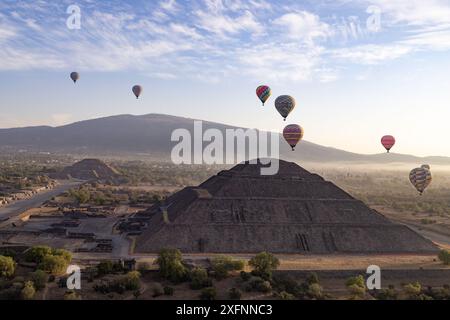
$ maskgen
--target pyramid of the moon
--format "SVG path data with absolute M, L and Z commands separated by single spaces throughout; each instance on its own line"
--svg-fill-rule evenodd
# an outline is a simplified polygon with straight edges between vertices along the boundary
M 261 164 L 240 164 L 229 170 L 220 172 L 197 187 L 188 187 L 169 197 L 164 204 L 152 207 L 142 215 L 148 217 L 148 224 L 136 241 L 136 252 L 154 253 L 163 248 L 177 248 L 186 253 L 252 253 L 266 251 L 277 253 L 433 253 L 437 250 L 434 244 L 405 226 L 394 223 L 320 176 L 309 172 L 293 163 L 281 161 L 278 174 L 271 176 L 260 175 Z

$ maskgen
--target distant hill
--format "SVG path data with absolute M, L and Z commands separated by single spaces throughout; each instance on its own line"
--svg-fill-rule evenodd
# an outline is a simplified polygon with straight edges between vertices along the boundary
M 183 128 L 193 132 L 193 119 L 158 114 L 138 115 L 121 115 L 83 121 L 59 127 L 51 127 L 47 126 L 5 129 L 0 129 L 0 148 L 5 149 L 52 152 L 58 152 L 72 154 L 112 155 L 149 154 L 153 156 L 168 158 L 173 147 L 176 143 L 169 140 L 174 129 Z M 336 162 L 385 163 L 393 162 L 418 164 L 427 163 L 434 165 L 450 165 L 450 157 L 427 157 L 423 158 L 395 153 L 385 154 L 366 155 L 353 153 L 304 141 L 297 148 L 297 152 L 292 152 L 280 135 L 280 147 L 281 157 L 287 160 L 319 163 Z M 226 129 L 235 127 L 222 124 L 204 121 L 203 130 L 214 128 L 224 131 Z

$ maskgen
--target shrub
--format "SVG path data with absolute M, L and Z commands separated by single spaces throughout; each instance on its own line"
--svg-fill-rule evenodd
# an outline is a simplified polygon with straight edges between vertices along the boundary
M 67 291 L 64 295 L 64 300 L 68 300 L 68 301 L 72 300 L 73 301 L 77 300 L 81 300 L 81 296 L 79 295 L 74 291 Z
M 212 286 L 212 282 L 210 278 L 208 276 L 206 269 L 202 268 L 195 268 L 191 271 L 190 275 L 191 281 L 190 288 L 194 290 L 198 290 L 203 288 L 210 287 Z
M 220 280 L 220 279 L 224 279 L 228 277 L 229 276 L 229 272 L 234 271 L 241 270 L 243 269 L 245 265 L 244 261 L 238 260 L 234 260 L 230 257 L 224 256 L 221 256 L 214 258 L 211 262 L 212 269 L 216 278 Z
M 153 292 L 152 296 L 154 297 L 158 297 L 163 295 L 164 294 L 164 290 L 161 284 L 157 283 L 153 285 L 152 290 L 152 294 Z
M 291 294 L 295 296 L 299 296 L 303 294 L 303 292 L 302 288 L 299 284 L 298 282 L 288 275 L 280 274 L 282 275 L 278 275 L 274 276 L 273 281 L 273 285 L 275 289 L 279 292 L 285 291 L 286 292 Z
M 420 283 L 418 282 L 414 282 L 416 283 L 412 283 L 404 285 L 403 288 L 405 295 L 410 299 L 417 299 L 419 296 L 421 292 L 422 288 Z
M 450 252 L 446 250 L 441 250 L 438 256 L 439 260 L 443 262 L 445 265 L 449 265 L 450 263 Z
M 228 292 L 228 296 L 230 300 L 240 300 L 242 296 L 242 292 L 239 289 L 235 288 L 231 288 Z
M 346 283 L 347 288 L 353 297 L 360 297 L 364 296 L 366 292 L 365 281 L 363 276 L 359 274 L 359 276 L 349 278 Z
M 213 287 L 210 287 L 202 289 L 201 293 L 199 297 L 202 300 L 215 300 L 217 295 L 216 289 Z
M 137 271 L 132 271 L 128 273 L 121 279 L 121 280 L 126 290 L 138 290 L 140 287 L 140 273 Z
M 47 273 L 41 270 L 38 270 L 32 273 L 31 274 L 31 280 L 33 281 L 34 285 L 34 287 L 38 290 L 44 289 L 47 283 L 48 283 L 49 277 Z
M 275 256 L 270 253 L 266 252 L 262 252 L 257 255 L 250 260 L 249 264 L 254 270 L 255 274 L 264 278 L 265 279 L 270 279 L 272 275 L 272 271 L 277 269 L 279 265 L 279 261 Z
M 45 256 L 52 255 L 52 250 L 50 247 L 46 246 L 36 246 L 29 249 L 25 252 L 25 260 L 28 262 L 33 262 L 39 264 L 42 262 Z
M 53 249 L 52 251 L 52 255 L 62 257 L 69 265 L 72 260 L 72 253 L 66 250 L 62 249 Z
M 12 277 L 14 274 L 16 265 L 12 257 L 0 256 L 0 277 Z
M 24 300 L 30 300 L 34 298 L 36 292 L 32 282 L 31 281 L 27 281 L 24 285 L 23 289 L 21 291 L 21 298 Z
M 308 297 L 312 299 L 322 299 L 323 297 L 323 288 L 317 283 L 313 283 L 309 285 L 307 292 Z
M 247 281 L 252 277 L 251 274 L 244 271 L 241 271 L 240 273 L 240 277 L 243 281 Z
M 182 260 L 181 252 L 176 249 L 164 249 L 160 251 L 160 252 L 156 262 L 159 266 L 161 276 L 171 281 L 176 283 L 185 280 L 187 273 L 186 267 L 183 265 Z
M 272 289 L 270 282 L 263 279 L 259 277 L 252 277 L 249 281 L 246 287 L 246 290 L 249 291 L 255 291 L 259 292 L 266 293 L 270 292 Z
M 67 260 L 63 257 L 59 256 L 48 255 L 44 257 L 42 261 L 39 265 L 39 269 L 54 275 L 57 275 L 64 274 L 66 271 L 68 264 Z
M 277 295 L 279 299 L 284 300 L 295 300 L 295 296 L 294 295 L 289 293 L 285 291 L 283 291 L 281 292 Z
M 165 287 L 164 288 L 164 295 L 171 296 L 173 296 L 174 292 L 174 288 L 167 286 Z

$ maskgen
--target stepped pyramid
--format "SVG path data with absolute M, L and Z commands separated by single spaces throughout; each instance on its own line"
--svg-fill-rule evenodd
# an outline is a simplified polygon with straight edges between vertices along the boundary
M 178 248 L 184 253 L 252 253 L 266 251 L 277 253 L 311 253 L 318 254 L 341 253 L 435 253 L 437 249 L 435 245 L 404 225 L 395 224 L 376 211 L 371 209 L 332 183 L 315 174 L 310 173 L 296 164 L 280 160 L 280 168 L 278 174 L 273 176 L 260 176 L 261 164 L 242 163 L 229 170 L 220 172 L 197 187 L 188 187 L 169 197 L 163 207 L 155 206 L 143 214 L 148 216 L 148 226 L 137 239 L 136 252 L 154 253 L 163 248 Z

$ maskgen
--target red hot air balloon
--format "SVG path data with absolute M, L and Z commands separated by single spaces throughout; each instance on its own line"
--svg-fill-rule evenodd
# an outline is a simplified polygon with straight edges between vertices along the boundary
M 259 86 L 256 90 L 256 93 L 258 97 L 261 101 L 264 107 L 265 102 L 270 98 L 271 94 L 271 88 L 265 85 L 261 85 L 263 86 Z
M 291 146 L 293 152 L 294 151 L 297 144 L 301 141 L 304 135 L 304 130 L 300 126 L 295 124 L 291 124 L 291 125 L 286 126 L 283 132 L 283 135 L 288 144 Z
M 135 85 L 132 89 L 133 92 L 136 97 L 137 100 L 141 94 L 143 90 L 142 86 L 138 85 Z
M 389 153 L 391 149 L 395 144 L 396 141 L 394 137 L 390 135 L 385 135 L 381 140 L 382 145 L 386 148 L 387 152 Z

